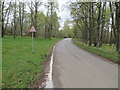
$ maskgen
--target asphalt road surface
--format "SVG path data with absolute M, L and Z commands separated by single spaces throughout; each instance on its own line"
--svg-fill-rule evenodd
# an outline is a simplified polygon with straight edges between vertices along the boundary
M 61 40 L 61 41 L 57 43 L 54 53 L 53 62 L 53 76 L 52 76 L 55 89 L 56 88 L 118 88 L 118 65 L 116 64 L 114 64 L 104 60 L 101 60 L 104 58 L 101 58 L 88 52 L 83 50 L 79 48 L 73 44 L 71 39 L 67 38 L 68 39 Z

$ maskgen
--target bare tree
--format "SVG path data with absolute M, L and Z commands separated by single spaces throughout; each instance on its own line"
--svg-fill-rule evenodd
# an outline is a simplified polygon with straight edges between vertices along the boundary
M 2 5 L 2 37 L 4 37 L 4 6 L 5 2 L 3 0 Z
M 2 5 L 1 9 L 2 7 L 1 11 L 2 15 L 1 13 L 2 17 L 2 21 L 1 19 L 2 23 L 2 37 L 4 37 L 6 28 L 9 20 L 10 9 L 11 7 L 11 2 L 9 2 L 9 4 L 7 8 L 5 8 L 5 1 L 3 1 L 1 7 Z
M 19 2 L 19 14 L 20 26 L 21 38 L 23 35 L 23 28 L 24 24 L 23 26 L 24 18 L 24 11 L 25 5 L 24 0 L 23 2 Z
M 98 12 L 97 25 L 97 38 L 96 39 L 97 43 L 97 47 L 99 47 L 100 43 L 100 30 L 101 18 L 101 2 L 99 2 L 97 8 L 98 6 Z
M 102 13 L 101 18 L 102 22 L 101 20 L 102 24 L 101 27 L 100 40 L 100 46 L 102 46 L 103 42 L 103 34 L 105 23 L 105 16 L 106 6 L 106 2 L 104 2 L 102 6 Z
M 14 4 L 14 16 L 13 14 L 14 18 L 13 16 L 14 20 L 14 39 L 16 37 L 16 33 L 17 23 L 16 24 L 17 20 L 17 16 L 16 18 L 17 10 L 17 5 L 15 1 Z
M 38 24 L 37 26 L 38 22 L 37 24 L 38 21 L 37 20 L 38 12 L 39 8 L 42 3 L 41 1 L 35 0 L 35 2 L 34 2 L 31 0 L 31 4 L 29 5 L 28 5 L 31 12 L 31 26 L 34 25 L 36 30 L 37 30 Z M 34 32 L 34 37 L 36 37 L 35 33 Z
M 45 24 L 46 22 L 45 27 L 45 38 L 48 38 L 49 26 L 48 13 L 49 15 L 49 4 L 47 7 L 47 15 L 46 13 L 47 16 L 45 18 Z

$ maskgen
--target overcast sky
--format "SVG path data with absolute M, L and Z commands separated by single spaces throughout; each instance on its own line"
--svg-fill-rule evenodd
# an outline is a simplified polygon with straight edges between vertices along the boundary
M 57 15 L 62 19 L 59 20 L 60 24 L 60 29 L 64 26 L 64 22 L 68 19 L 69 21 L 71 19 L 70 12 L 69 8 L 68 8 L 70 0 L 57 0 L 58 4 L 59 10 L 57 13 Z M 46 10 L 43 6 L 42 9 L 43 7 L 42 12 L 43 10 L 45 14 L 46 12 Z M 42 0 L 43 2 L 47 2 L 49 0 Z M 54 1 L 56 0 L 51 0 Z
M 70 20 L 71 19 L 71 16 L 70 16 L 70 11 L 68 7 L 69 6 L 69 3 L 71 0 L 52 0 L 52 1 L 57 1 L 58 2 L 59 11 L 57 11 L 57 15 L 61 18 L 59 21 L 60 22 L 60 30 L 63 27 L 65 20 L 69 19 Z M 44 6 L 45 3 L 47 3 L 47 1 L 51 1 L 51 0 L 38 0 L 43 2 L 43 5 L 39 8 L 39 10 L 44 12 L 46 14 L 47 11 L 46 8 Z M 31 0 L 12 0 L 13 2 L 16 1 L 17 2 L 17 1 L 25 1 L 25 2 L 30 2 Z M 3 0 L 7 2 L 10 2 L 11 0 Z M 35 1 L 35 0 L 32 0 L 32 1 Z M 27 9 L 30 9 L 27 7 Z M 30 11 L 28 10 L 28 11 Z M 73 0 L 72 1 L 73 1 Z M 75 1 L 75 0 L 74 0 Z
M 60 11 L 58 12 L 58 16 L 61 17 L 60 23 L 61 25 L 61 27 L 63 27 L 65 20 L 69 19 L 70 20 L 71 19 L 70 12 L 69 7 L 68 9 L 69 1 L 70 0 L 58 0 L 59 8 Z

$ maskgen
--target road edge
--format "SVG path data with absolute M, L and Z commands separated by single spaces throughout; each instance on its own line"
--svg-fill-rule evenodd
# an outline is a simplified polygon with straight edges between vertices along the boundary
M 52 64 L 53 64 L 53 57 L 54 55 L 53 54 L 54 54 L 54 50 L 55 50 L 56 44 L 59 42 L 64 39 L 61 39 L 56 42 L 54 45 L 52 46 L 51 50 L 49 51 L 49 54 L 47 55 L 46 60 L 43 62 L 43 70 L 42 70 L 40 79 L 36 81 L 36 83 L 35 83 L 35 88 L 41 89 L 40 88 L 46 88 L 47 85 L 47 88 L 48 88 L 48 85 L 47 84 L 48 84 L 48 77 L 51 78 L 51 79 L 49 79 L 50 80 L 52 79 L 52 76 L 51 75 L 52 75 L 52 70 L 50 70 L 50 66 L 52 67 Z M 53 87 L 49 87 L 49 88 L 53 88 Z M 50 72 L 51 71 L 51 73 Z M 51 60 L 52 59 L 52 60 Z M 50 74 L 49 73 L 50 73 Z M 52 82 L 53 83 L 53 82 Z

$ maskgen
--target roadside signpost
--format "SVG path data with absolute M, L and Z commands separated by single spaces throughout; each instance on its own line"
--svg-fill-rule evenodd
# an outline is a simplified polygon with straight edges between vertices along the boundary
M 36 32 L 35 27 L 33 25 L 30 30 L 31 33 L 32 31 L 32 54 L 34 54 L 34 32 Z

